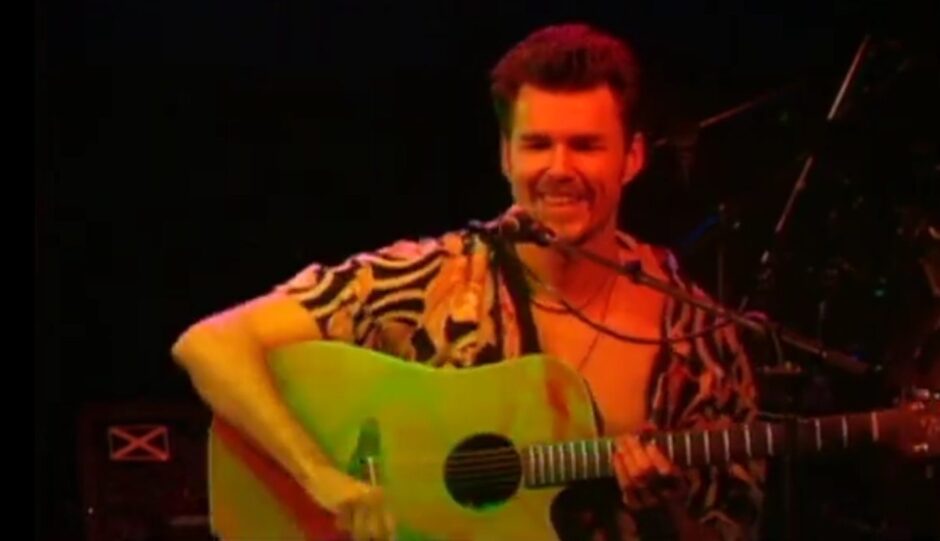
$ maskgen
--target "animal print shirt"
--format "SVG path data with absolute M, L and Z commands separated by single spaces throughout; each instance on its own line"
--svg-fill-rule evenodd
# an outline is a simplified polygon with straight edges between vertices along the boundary
M 457 230 L 438 237 L 397 242 L 372 251 L 357 254 L 336 265 L 313 263 L 275 289 L 301 302 L 314 321 L 322 339 L 344 341 L 384 352 L 402 359 L 445 369 L 459 369 L 508 360 L 521 353 L 520 326 L 504 273 L 494 270 L 492 246 L 473 231 Z M 660 347 L 651 376 L 647 401 L 650 423 L 658 429 L 704 428 L 751 421 L 756 413 L 756 389 L 746 353 L 730 325 L 698 336 Z M 764 484 L 764 463 L 754 461 L 691 469 L 685 472 L 690 485 L 689 510 L 699 519 L 717 526 L 726 539 L 756 539 Z M 645 271 L 702 296 L 703 292 L 681 276 L 671 255 L 622 233 L 618 237 L 623 258 L 639 258 Z M 673 337 L 692 334 L 715 323 L 713 317 L 689 305 L 666 298 L 659 327 L 663 336 Z M 640 526 L 640 538 L 647 537 Z

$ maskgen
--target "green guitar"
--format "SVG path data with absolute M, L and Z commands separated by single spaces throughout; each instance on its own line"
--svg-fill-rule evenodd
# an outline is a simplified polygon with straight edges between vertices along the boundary
M 270 360 L 280 391 L 293 412 L 338 466 L 356 475 L 381 484 L 399 527 L 397 539 L 474 540 L 558 539 L 549 514 L 554 497 L 570 482 L 612 476 L 613 439 L 598 437 L 589 390 L 579 375 L 561 361 L 536 354 L 496 364 L 461 370 L 434 369 L 347 344 L 332 342 L 309 342 L 275 351 Z M 210 515 L 214 533 L 224 540 L 345 540 L 335 528 L 332 515 L 316 506 L 281 468 L 218 417 L 210 429 L 209 449 Z M 661 433 L 653 436 L 658 446 L 680 467 L 778 455 L 791 440 L 799 452 L 837 451 L 861 444 L 889 441 L 924 455 L 940 448 L 935 405 L 929 423 L 924 423 L 921 414 L 929 409 L 921 405 L 802 421 L 790 440 L 783 426 L 761 422 L 718 430 Z M 907 427 L 916 429 L 913 441 Z

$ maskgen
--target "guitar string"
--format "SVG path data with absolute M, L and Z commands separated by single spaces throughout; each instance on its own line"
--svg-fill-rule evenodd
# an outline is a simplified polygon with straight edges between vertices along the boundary
M 484 462 L 468 463 L 461 463 L 455 464 L 451 461 L 445 466 L 445 471 L 454 473 L 471 471 L 476 472 L 502 471 L 511 470 L 521 470 L 530 465 L 522 462 L 514 458 L 503 459 Z M 609 464 L 609 459 L 604 458 L 599 465 L 605 469 Z M 571 469 L 577 471 L 576 466 Z
M 515 483 L 521 480 L 525 480 L 525 476 L 518 474 L 501 474 L 488 478 L 475 475 L 446 475 L 448 485 L 463 485 L 474 484 L 489 485 L 503 483 Z M 551 481 L 565 482 L 588 479 L 598 477 L 595 472 L 586 472 L 582 475 L 568 475 L 566 471 L 565 477 L 557 476 Z M 609 477 L 613 475 L 612 471 L 608 469 L 601 472 L 600 477 Z M 530 484 L 546 484 L 544 479 L 542 482 L 536 482 Z
M 506 453 L 502 456 L 482 457 L 464 456 L 456 455 L 447 462 L 445 467 L 447 471 L 457 472 L 466 471 L 482 471 L 511 468 L 518 469 L 524 469 L 532 463 L 515 454 Z M 609 458 L 605 450 L 599 466 L 606 468 L 609 463 Z M 714 459 L 723 461 L 722 456 L 718 450 L 715 450 Z M 563 459 L 566 463 L 572 460 L 566 457 Z M 577 457 L 575 457 L 575 468 L 578 466 Z M 586 466 L 590 468 L 593 466 Z
M 511 462 L 506 461 L 499 463 L 495 463 L 471 465 L 462 465 L 459 467 L 453 467 L 449 466 L 445 468 L 445 471 L 467 471 L 471 470 L 476 471 L 481 471 L 505 469 L 512 469 L 510 468 L 522 469 L 522 465 L 517 462 Z
M 509 464 L 525 464 L 529 462 L 515 455 L 504 455 L 506 456 L 482 457 L 470 457 L 452 458 L 447 461 L 447 467 L 471 467 L 475 465 L 498 464 L 506 463 Z M 566 463 L 571 461 L 571 457 L 566 457 L 563 459 Z M 606 461 L 607 455 L 605 450 L 602 456 Z M 576 460 L 580 461 L 580 457 Z M 426 462 L 431 462 L 431 459 Z
M 483 460 L 464 460 L 458 461 L 454 460 L 448 461 L 446 468 L 472 468 L 476 466 L 486 466 L 492 464 L 496 465 L 515 464 L 525 464 L 525 462 L 520 460 L 516 457 L 500 457 L 498 458 Z
M 671 436 L 676 439 L 681 439 L 687 435 L 694 439 L 698 442 L 704 433 L 708 433 L 710 438 L 720 440 L 723 432 L 727 432 L 731 438 L 743 433 L 743 425 L 730 427 L 726 429 L 698 430 L 685 430 L 655 433 L 641 436 L 641 443 L 653 443 L 660 447 L 665 447 L 667 437 Z M 501 447 L 492 449 L 472 450 L 460 451 L 453 453 L 453 460 L 460 460 L 476 458 L 483 459 L 487 457 L 506 455 L 505 456 L 520 457 L 528 451 L 518 452 L 512 447 Z M 579 448 L 584 443 L 588 443 L 591 447 L 595 447 L 606 452 L 606 448 L 615 442 L 614 438 L 602 438 L 594 440 L 573 440 L 555 444 L 562 455 L 570 452 L 562 447 L 573 444 Z M 764 423 L 745 423 L 754 432 L 764 431 Z M 769 423 L 775 427 L 774 423 Z
M 526 463 L 515 460 L 502 460 L 498 461 L 492 461 L 483 463 L 467 464 L 454 464 L 450 463 L 444 468 L 449 471 L 479 470 L 505 468 L 514 468 L 523 469 L 531 465 L 531 462 Z M 609 463 L 609 459 L 605 457 L 599 462 L 602 466 Z M 592 462 L 590 466 L 596 463 Z
M 492 468 L 503 468 L 516 467 L 521 469 L 526 463 L 522 462 L 517 459 L 508 458 L 494 460 L 477 462 L 462 462 L 458 463 L 450 462 L 444 467 L 450 471 L 456 471 Z
M 468 462 L 458 463 L 450 462 L 446 465 L 446 469 L 456 471 L 469 469 L 493 467 L 522 467 L 522 463 L 518 459 L 508 458 L 494 460 L 478 462 Z
M 513 472 L 499 471 L 491 471 L 489 477 L 485 477 L 474 471 L 467 471 L 458 473 L 446 471 L 445 476 L 451 482 L 468 482 L 475 481 L 488 483 L 494 481 L 516 479 L 522 479 L 526 477 L 519 469 Z M 596 471 L 589 471 L 571 472 L 573 475 L 566 471 L 565 480 L 574 480 L 598 477 L 613 476 L 613 471 L 610 467 L 604 466 L 599 473 Z M 562 477 L 556 474 L 555 478 L 561 481 Z
M 521 477 L 523 471 L 531 466 L 531 462 L 523 455 L 517 454 L 514 449 L 504 448 L 486 450 L 456 452 L 446 465 L 445 471 L 455 475 L 461 482 L 466 479 L 461 475 L 474 474 L 513 472 L 506 479 L 517 479 Z M 605 451 L 604 461 L 593 466 L 587 466 L 587 475 L 591 475 L 590 470 L 599 466 L 604 471 L 604 475 L 610 475 L 610 463 Z M 711 442 L 710 447 L 713 451 L 714 462 L 725 462 L 724 456 Z M 741 453 L 741 442 L 737 440 L 734 450 L 736 455 Z M 713 441 L 721 441 L 715 431 L 704 431 L 716 435 Z M 748 426 L 755 425 L 763 426 L 771 423 L 749 423 Z M 699 434 L 703 432 L 689 430 L 689 434 Z M 755 429 L 756 434 L 760 435 L 764 429 Z M 577 469 L 573 468 L 572 472 L 577 474 Z M 700 459 L 696 455 L 696 463 Z M 657 443 L 661 444 L 656 435 Z
M 498 465 L 494 464 L 488 465 L 459 468 L 452 468 L 448 467 L 443 471 L 453 473 L 478 473 L 504 471 L 521 471 L 525 469 L 524 466 L 518 463 L 508 463 Z M 606 469 L 609 465 L 609 462 L 605 462 L 601 465 L 602 469 Z M 589 467 L 586 469 L 594 469 Z M 565 470 L 566 474 L 569 470 Z
M 481 457 L 454 457 L 447 461 L 447 464 L 465 465 L 476 464 L 483 464 L 493 462 L 511 462 L 522 463 L 526 461 L 515 454 L 508 454 L 503 456 Z M 565 457 L 566 462 L 570 460 L 570 457 Z M 606 456 L 606 450 L 602 456 Z
M 502 469 L 513 468 L 522 469 L 523 464 L 517 461 L 502 460 L 497 462 L 496 461 L 488 463 L 468 464 L 456 465 L 448 464 L 445 469 L 447 471 L 452 471 L 473 470 Z
M 446 461 L 449 463 L 475 463 L 486 462 L 492 460 L 514 460 L 518 462 L 522 462 L 522 458 L 518 455 L 514 453 L 508 453 L 506 454 L 483 456 L 471 456 L 455 455 Z
M 518 480 L 514 479 L 510 480 L 508 479 L 500 482 L 495 482 L 487 483 L 483 488 L 491 489 L 495 489 L 519 485 L 518 484 Z M 473 484 L 465 484 L 460 486 L 453 486 L 452 488 L 463 489 L 478 488 L 473 486 Z
M 503 447 L 503 448 L 461 451 L 453 454 L 446 464 L 447 469 L 453 471 L 472 469 L 482 466 L 492 466 L 521 468 L 529 465 L 523 453 L 519 453 L 513 448 Z M 605 458 L 607 454 L 606 450 L 608 439 L 599 439 L 597 441 L 604 454 Z M 664 444 L 663 435 L 653 435 L 651 438 L 653 442 L 661 446 Z M 567 451 L 559 448 L 560 454 L 566 455 L 566 461 L 568 455 Z M 674 436 L 679 437 L 685 432 L 675 432 Z M 691 435 L 697 436 L 699 432 L 689 431 Z M 720 438 L 715 434 L 716 441 Z M 580 440 L 572 443 L 578 444 Z
M 483 480 L 489 477 L 503 478 L 504 477 L 522 477 L 522 473 L 521 469 L 513 470 L 508 470 L 504 469 L 500 470 L 489 469 L 484 471 L 470 470 L 465 470 L 461 472 L 456 472 L 447 470 L 445 474 L 448 477 L 452 477 L 456 479 L 466 479 L 470 478 Z
M 477 458 L 482 459 L 489 457 L 504 456 L 521 457 L 523 453 L 518 453 L 514 448 L 499 448 L 501 449 L 482 450 L 462 451 L 454 452 L 452 460 L 460 460 Z M 596 445 L 597 448 L 605 452 L 607 447 L 614 444 L 612 439 L 598 439 Z M 569 450 L 561 449 L 559 454 L 568 454 Z M 580 449 L 581 442 L 575 441 L 574 444 Z M 595 446 L 592 442 L 591 447 Z M 558 453 L 558 450 L 552 452 Z M 562 445 L 568 445 L 567 443 Z
M 488 449 L 457 451 L 452 455 L 456 457 L 471 456 L 485 456 L 494 454 L 511 453 L 514 455 L 519 455 L 514 447 L 497 447 L 499 448 Z M 596 445 L 603 449 L 609 442 L 613 442 L 614 438 L 600 438 L 595 440 L 574 440 L 556 443 L 557 444 L 546 444 L 546 446 L 551 445 L 566 446 L 570 444 L 574 444 L 579 446 L 586 443 L 592 446 Z M 682 432 L 675 432 L 675 434 L 682 434 Z

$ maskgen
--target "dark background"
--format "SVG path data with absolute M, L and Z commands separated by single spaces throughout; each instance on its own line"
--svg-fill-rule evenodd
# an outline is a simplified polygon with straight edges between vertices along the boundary
M 185 379 L 167 356 L 173 339 L 198 317 L 267 290 L 313 260 L 327 262 L 404 237 L 435 234 L 499 212 L 510 199 L 499 173 L 496 126 L 488 99 L 486 73 L 508 47 L 542 24 L 575 19 L 596 23 L 631 40 L 643 60 L 648 80 L 644 114 L 652 141 L 668 138 L 651 152 L 649 168 L 628 192 L 623 226 L 641 238 L 674 248 L 691 275 L 731 305 L 746 299 L 782 322 L 889 369 L 886 375 L 862 382 L 826 369 L 811 368 L 807 393 L 780 394 L 781 385 L 770 382 L 769 410 L 795 396 L 802 411 L 843 410 L 881 404 L 911 379 L 910 361 L 892 349 L 921 322 L 930 290 L 918 257 L 924 250 L 920 225 L 937 213 L 937 52 L 929 37 L 937 14 L 931 3 L 787 2 L 440 2 L 137 2 L 44 0 L 35 5 L 36 308 L 36 516 L 41 539 L 73 539 L 81 535 L 81 492 L 76 443 L 80 412 L 89 404 L 164 401 L 197 403 Z M 782 238 L 770 236 L 805 158 L 813 152 L 818 160 Z M 836 123 L 823 122 L 864 35 L 872 38 Z M 695 131 L 694 123 L 768 93 L 771 97 L 719 124 Z M 774 246 L 771 279 L 760 280 L 759 256 Z M 716 271 L 719 248 L 726 254 L 722 284 Z M 791 351 L 792 358 L 816 368 L 815 359 Z M 714 225 L 724 204 L 726 230 Z

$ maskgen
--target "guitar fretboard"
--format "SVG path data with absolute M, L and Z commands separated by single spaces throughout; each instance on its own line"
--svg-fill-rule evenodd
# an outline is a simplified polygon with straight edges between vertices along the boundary
M 654 442 L 660 452 L 680 468 L 714 465 L 743 460 L 779 456 L 792 452 L 799 455 L 840 451 L 855 446 L 893 439 L 897 432 L 898 414 L 893 410 L 882 410 L 856 414 L 820 417 L 799 421 L 791 425 L 779 423 L 759 422 L 703 431 L 696 430 L 657 433 L 643 440 Z M 531 445 L 520 450 L 525 484 L 531 488 L 560 485 L 571 482 L 614 476 L 612 459 L 617 447 L 613 438 L 602 438 Z

